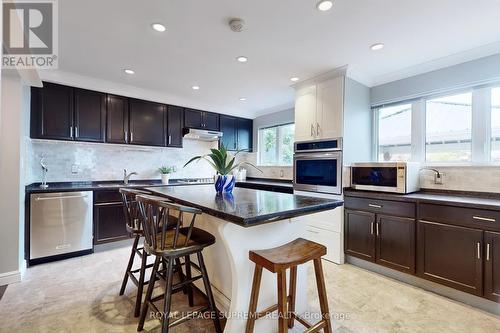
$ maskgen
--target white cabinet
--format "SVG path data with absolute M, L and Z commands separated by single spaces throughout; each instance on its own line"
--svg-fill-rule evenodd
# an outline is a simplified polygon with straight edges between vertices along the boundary
M 345 76 L 338 76 L 313 85 L 299 88 L 297 91 L 295 103 L 295 141 L 303 141 L 319 139 L 329 139 L 342 137 L 344 100 L 344 88 Z
M 307 141 L 315 138 L 314 134 L 315 130 L 317 108 L 316 103 L 316 86 L 310 86 L 297 91 L 295 103 L 295 141 Z

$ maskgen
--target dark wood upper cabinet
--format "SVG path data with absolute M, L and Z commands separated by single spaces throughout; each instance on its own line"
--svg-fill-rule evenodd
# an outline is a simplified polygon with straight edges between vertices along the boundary
M 466 292 L 480 296 L 483 294 L 483 276 L 482 272 L 483 266 L 483 252 L 482 248 L 483 240 L 483 231 L 475 229 L 437 223 L 424 221 L 418 221 L 417 240 L 417 273 L 420 277 Z
M 74 135 L 73 120 L 73 88 L 53 83 L 44 82 L 43 88 L 31 88 L 31 137 L 35 138 L 67 140 L 73 140 Z
M 493 301 L 500 302 L 500 233 L 490 232 L 484 232 L 485 240 L 485 271 L 485 281 L 484 296 L 489 299 Z
M 74 89 L 74 99 L 75 103 L 74 108 L 74 136 L 75 140 L 84 141 L 103 142 L 105 141 L 106 105 L 105 94 L 88 90 L 78 89 Z
M 415 273 L 415 220 L 411 218 L 405 218 L 383 215 L 377 215 L 376 236 L 377 234 L 376 251 L 376 262 L 387 267 L 411 274 Z
M 251 119 L 237 118 L 237 149 L 239 150 L 252 151 L 253 141 L 253 122 Z
M 178 106 L 168 106 L 167 115 L 167 147 L 177 147 L 182 148 L 183 144 L 183 108 Z
M 374 262 L 376 253 L 375 252 L 375 214 L 367 212 L 356 211 L 352 211 L 345 209 L 345 252 L 346 254 L 358 257 L 362 259 Z
M 106 124 L 107 128 L 106 135 L 106 142 L 115 143 L 128 143 L 129 121 L 129 111 L 128 98 L 112 95 L 107 95 L 107 120 Z
M 219 114 L 210 112 L 203 112 L 203 128 L 207 130 L 219 131 Z
M 223 134 L 221 140 L 221 144 L 229 150 L 237 150 L 237 119 L 238 118 L 224 115 L 220 115 L 220 130 Z
M 130 130 L 129 143 L 142 145 L 157 146 L 165 146 L 165 116 L 165 105 L 157 103 L 142 100 L 130 99 L 129 104 Z
M 185 109 L 184 114 L 184 127 L 189 128 L 193 128 L 210 130 L 217 131 L 219 130 L 219 115 L 215 113 L 203 111 L 192 109 Z

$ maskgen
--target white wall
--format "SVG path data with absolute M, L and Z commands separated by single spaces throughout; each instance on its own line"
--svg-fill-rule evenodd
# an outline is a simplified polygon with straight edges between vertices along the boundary
M 25 148 L 24 142 L 27 131 L 26 121 L 27 111 L 26 103 L 29 99 L 29 90 L 24 86 L 18 76 L 8 76 L 3 73 L 1 81 L 0 138 L 0 206 L 2 231 L 0 235 L 0 285 L 19 281 L 21 277 L 21 270 L 23 266 L 24 246 L 23 240 L 24 234 L 24 177 L 23 173 Z
M 164 165 L 177 167 L 177 172 L 173 174 L 172 178 L 206 178 L 214 176 L 214 172 L 208 163 L 201 161 L 190 165 L 185 168 L 182 166 L 193 156 L 207 154 L 210 148 L 216 147 L 217 143 L 191 140 L 184 140 L 183 148 L 152 147 L 95 143 L 71 142 L 44 140 L 29 140 L 28 169 L 27 179 L 31 182 L 40 182 L 42 178 L 42 169 L 39 162 L 43 156 L 48 169 L 47 182 L 123 180 L 123 168 L 130 172 L 138 172 L 130 179 L 160 179 L 158 168 Z M 77 170 L 76 174 L 72 172 L 74 166 Z
M 379 105 L 419 97 L 431 94 L 440 93 L 463 88 L 500 81 L 500 54 L 497 54 L 472 61 L 414 76 L 404 79 L 391 82 L 377 86 L 371 88 L 371 105 Z

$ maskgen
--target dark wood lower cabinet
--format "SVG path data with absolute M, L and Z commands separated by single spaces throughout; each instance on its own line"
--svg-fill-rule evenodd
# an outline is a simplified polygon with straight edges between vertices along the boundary
M 485 297 L 493 301 L 500 302 L 500 233 L 490 232 L 485 232 L 485 267 L 484 271 L 485 275 L 485 284 L 484 293 Z
M 352 211 L 345 209 L 345 253 L 366 260 L 375 261 L 375 234 L 374 230 L 375 226 L 375 214 L 366 212 L 356 211 Z
M 120 193 L 116 190 L 102 190 L 94 192 L 94 244 L 100 244 L 125 239 L 129 237 L 126 228 L 125 218 Z
M 463 291 L 480 296 L 483 296 L 483 259 L 482 257 L 483 231 L 481 230 L 425 221 L 419 221 L 417 233 L 417 272 L 420 277 Z
M 377 215 L 377 219 L 376 232 L 377 236 L 376 247 L 376 262 L 387 267 L 408 273 L 415 273 L 415 220 L 411 218 L 406 218 L 383 215 Z

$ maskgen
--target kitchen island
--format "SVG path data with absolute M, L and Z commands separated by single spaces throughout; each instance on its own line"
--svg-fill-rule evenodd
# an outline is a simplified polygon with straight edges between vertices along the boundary
M 147 189 L 156 195 L 165 197 L 176 203 L 201 209 L 203 213 L 197 220 L 196 226 L 213 234 L 217 240 L 216 244 L 204 250 L 205 259 L 218 308 L 225 312 L 228 318 L 224 332 L 229 333 L 244 333 L 251 289 L 254 265 L 248 258 L 249 251 L 276 247 L 306 235 L 306 225 L 303 220 L 297 218 L 305 215 L 332 210 L 342 205 L 343 201 L 259 190 L 240 188 L 235 188 L 232 195 L 216 195 L 213 185 L 200 185 L 198 186 L 152 187 Z M 264 270 L 261 286 L 258 309 L 263 309 L 277 302 L 276 283 L 276 275 Z M 307 264 L 298 267 L 297 296 L 297 313 L 307 313 Z M 256 322 L 255 332 L 277 332 L 277 320 L 264 318 Z

